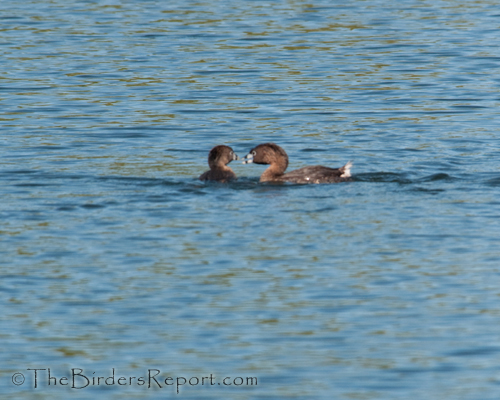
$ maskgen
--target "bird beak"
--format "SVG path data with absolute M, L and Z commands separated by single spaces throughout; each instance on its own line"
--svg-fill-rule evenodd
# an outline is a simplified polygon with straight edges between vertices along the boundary
M 245 161 L 241 162 L 244 164 L 248 164 L 253 163 L 253 155 L 250 153 L 246 155 L 243 159 Z
M 235 153 L 233 153 L 233 157 L 232 160 L 234 161 L 235 160 L 239 160 L 239 156 Z

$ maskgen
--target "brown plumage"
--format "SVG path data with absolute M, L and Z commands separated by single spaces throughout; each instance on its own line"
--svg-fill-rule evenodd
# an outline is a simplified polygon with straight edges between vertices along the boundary
M 252 149 L 246 157 L 244 163 L 268 164 L 269 166 L 260 177 L 261 182 L 273 181 L 278 182 L 309 183 L 330 183 L 346 181 L 351 176 L 350 171 L 352 163 L 350 162 L 340 168 L 335 169 L 322 166 L 312 166 L 306 167 L 289 172 L 285 174 L 285 171 L 288 166 L 288 157 L 285 151 L 279 146 L 273 143 L 265 143 L 259 145 Z
M 233 151 L 231 147 L 223 145 L 218 145 L 211 149 L 208 156 L 208 162 L 210 170 L 202 174 L 198 179 L 202 181 L 216 181 L 225 183 L 226 182 L 237 179 L 235 174 L 230 167 L 227 166 L 231 161 L 240 159 Z

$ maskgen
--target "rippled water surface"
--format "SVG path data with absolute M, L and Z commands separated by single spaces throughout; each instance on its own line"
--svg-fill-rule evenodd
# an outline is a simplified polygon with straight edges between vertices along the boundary
M 495 1 L 282 1 L 78 1 L 6 0 L 0 3 L 0 277 L 0 389 L 13 398 L 92 399 L 99 395 L 114 399 L 164 398 L 211 399 L 498 399 L 500 395 L 500 148 L 498 138 L 500 94 L 500 12 Z M 195 179 L 207 169 L 207 152 L 216 144 L 228 144 L 242 157 L 256 144 L 273 141 L 288 151 L 291 169 L 320 164 L 337 168 L 350 160 L 354 162 L 352 182 L 327 185 L 259 184 L 263 166 L 231 163 L 239 181 L 228 184 L 206 184 Z M 158 369 L 161 388 L 147 377 Z M 177 390 L 178 377 L 192 379 Z

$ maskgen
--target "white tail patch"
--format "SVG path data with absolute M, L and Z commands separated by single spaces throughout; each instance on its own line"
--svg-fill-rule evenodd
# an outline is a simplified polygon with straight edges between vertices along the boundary
M 350 160 L 344 167 L 342 167 L 344 171 L 342 175 L 341 174 L 341 178 L 347 178 L 351 177 L 351 171 L 350 171 L 353 164 Z

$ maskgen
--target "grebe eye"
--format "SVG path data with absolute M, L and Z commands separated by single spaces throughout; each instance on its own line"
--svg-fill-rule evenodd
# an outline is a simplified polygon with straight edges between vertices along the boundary
M 256 156 L 256 151 L 252 151 L 251 155 L 252 153 L 252 156 Z

